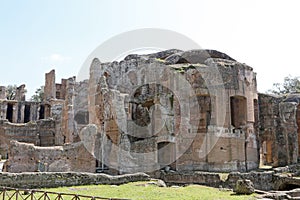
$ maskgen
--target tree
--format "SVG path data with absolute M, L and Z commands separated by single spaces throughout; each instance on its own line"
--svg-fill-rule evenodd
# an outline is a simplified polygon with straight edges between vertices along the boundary
M 15 100 L 16 95 L 17 85 L 8 85 L 6 88 L 6 96 L 7 100 Z
M 270 93 L 277 94 L 279 95 L 282 94 L 296 93 L 300 93 L 300 77 L 293 77 L 290 75 L 284 78 L 284 83 L 274 83 L 273 85 L 273 89 L 267 91 Z
M 38 102 L 42 102 L 44 99 L 44 86 L 39 86 L 41 87 L 37 88 L 34 95 L 32 95 L 31 100 L 32 101 Z

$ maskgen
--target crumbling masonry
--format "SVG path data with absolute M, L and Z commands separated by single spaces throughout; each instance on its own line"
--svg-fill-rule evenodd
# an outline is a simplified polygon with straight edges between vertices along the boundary
M 34 171 L 86 171 L 90 172 L 103 171 L 110 173 L 122 173 L 142 171 L 151 172 L 161 169 L 179 171 L 215 171 L 220 172 L 256 170 L 260 165 L 282 166 L 297 163 L 299 155 L 300 116 L 299 95 L 280 97 L 257 93 L 256 75 L 251 67 L 236 61 L 224 53 L 213 50 L 194 50 L 188 51 L 169 50 L 147 55 L 130 55 L 119 62 L 101 63 L 96 57 L 91 64 L 89 80 L 77 82 L 75 77 L 62 80 L 60 84 L 56 83 L 54 70 L 46 74 L 44 102 L 25 102 L 24 90 L 25 84 L 19 87 L 15 101 L 5 100 L 5 87 L 0 87 L 0 152 L 3 157 L 8 157 L 4 170 L 11 172 Z

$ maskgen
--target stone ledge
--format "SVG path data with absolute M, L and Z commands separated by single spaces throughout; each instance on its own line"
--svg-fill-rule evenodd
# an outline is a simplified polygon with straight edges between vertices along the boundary
M 45 172 L 41 173 L 37 172 L 31 173 L 0 173 L 0 187 L 10 187 L 27 189 L 42 188 L 52 188 L 66 186 L 93 185 L 101 184 L 116 185 L 124 184 L 126 183 L 140 181 L 146 181 L 150 180 L 150 176 L 144 173 L 139 173 L 113 176 L 105 174 L 82 173 L 70 172 L 63 172 L 59 173 L 53 172 Z

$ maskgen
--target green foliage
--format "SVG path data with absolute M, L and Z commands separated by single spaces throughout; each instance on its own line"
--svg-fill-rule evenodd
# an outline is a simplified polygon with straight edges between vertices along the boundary
M 8 85 L 6 88 L 6 98 L 9 100 L 15 100 L 16 94 L 17 85 Z
M 268 89 L 268 93 L 271 93 L 279 95 L 281 94 L 298 93 L 300 92 L 300 81 L 299 79 L 300 77 L 293 77 L 289 75 L 289 76 L 284 78 L 284 82 L 282 83 L 274 83 L 273 85 L 273 89 L 269 90 Z
M 185 73 L 187 70 L 192 69 L 196 69 L 196 67 L 192 65 L 183 65 L 180 67 L 172 67 L 176 72 L 184 74 L 182 73 Z
M 6 88 L 6 96 L 7 100 L 15 100 L 16 98 L 17 85 L 8 85 Z M 25 94 L 27 91 L 28 90 L 25 90 Z
M 42 102 L 44 99 L 44 86 L 42 86 L 37 89 L 36 90 L 34 95 L 32 95 L 31 100 L 32 101 L 38 102 Z

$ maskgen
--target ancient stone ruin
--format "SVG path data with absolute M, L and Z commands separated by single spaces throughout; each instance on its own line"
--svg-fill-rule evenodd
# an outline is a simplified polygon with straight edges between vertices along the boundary
M 61 84 L 56 83 L 54 69 L 45 76 L 44 102 L 31 102 L 25 100 L 24 90 L 25 85 L 18 87 L 15 100 L 6 100 L 5 87 L 0 87 L 0 155 L 8 159 L 4 166 L 4 171 L 15 172 L 54 171 L 60 172 L 67 171 L 101 172 L 120 174 L 132 172 L 154 172 L 162 169 L 166 171 L 206 171 L 217 172 L 246 171 L 258 169 L 260 165 L 269 165 L 275 167 L 297 163 L 299 155 L 300 115 L 300 95 L 294 94 L 284 97 L 280 97 L 264 94 L 258 94 L 257 89 L 256 74 L 250 66 L 239 62 L 225 54 L 214 50 L 194 50 L 189 51 L 169 50 L 147 55 L 129 55 L 119 62 L 102 63 L 96 57 L 91 64 L 89 80 L 77 82 L 75 77 L 61 80 Z

